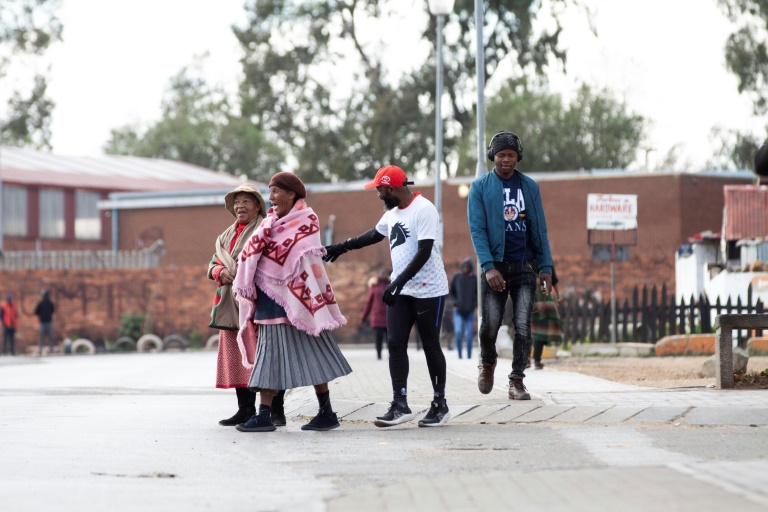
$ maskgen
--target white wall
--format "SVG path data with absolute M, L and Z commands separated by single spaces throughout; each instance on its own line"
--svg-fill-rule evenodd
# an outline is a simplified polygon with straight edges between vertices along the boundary
M 705 292 L 705 287 L 709 279 L 707 268 L 709 264 L 717 262 L 718 252 L 718 246 L 716 242 L 712 241 L 691 244 L 692 254 L 685 256 L 681 256 L 679 251 L 675 254 L 676 274 L 676 302 L 680 302 L 681 298 L 685 298 L 686 302 L 690 300 L 691 296 L 698 297 Z
M 747 298 L 747 291 L 750 284 L 753 284 L 753 302 L 760 298 L 764 305 L 768 307 L 768 272 L 733 272 L 723 271 L 706 284 L 706 294 L 713 305 L 719 296 L 722 305 L 730 298 L 733 305 L 739 299 L 741 299 L 741 303 L 745 305 Z

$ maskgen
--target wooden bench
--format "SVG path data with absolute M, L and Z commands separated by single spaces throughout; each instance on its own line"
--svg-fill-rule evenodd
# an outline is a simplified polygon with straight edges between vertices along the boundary
M 716 389 L 728 389 L 734 387 L 733 355 L 733 341 L 732 330 L 737 329 L 768 329 L 768 314 L 721 314 L 716 317 L 714 326 L 716 330 L 715 352 L 716 356 L 715 366 L 716 376 Z

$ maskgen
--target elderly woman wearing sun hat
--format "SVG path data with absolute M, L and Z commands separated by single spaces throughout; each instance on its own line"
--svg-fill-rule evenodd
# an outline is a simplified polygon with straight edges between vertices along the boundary
M 211 315 L 210 327 L 220 329 L 219 336 L 216 382 L 216 388 L 235 388 L 238 402 L 238 411 L 231 417 L 218 422 L 224 426 L 233 426 L 246 421 L 255 413 L 255 394 L 248 389 L 250 370 L 243 366 L 237 336 L 240 327 L 238 305 L 231 290 L 231 286 L 237 271 L 237 260 L 244 246 L 266 215 L 265 201 L 254 184 L 244 183 L 225 195 L 225 208 L 237 220 L 216 239 L 215 252 L 208 268 L 208 278 L 218 283 Z M 244 342 L 249 349 L 252 358 L 255 351 L 256 336 L 254 329 L 245 333 Z M 277 396 L 275 407 L 276 423 L 284 425 L 285 421 L 282 409 L 282 393 Z
M 305 201 L 306 191 L 303 182 L 292 173 L 280 172 L 273 176 L 269 185 L 271 206 L 266 218 L 256 230 L 243 249 L 233 287 L 240 302 L 241 326 L 239 340 L 254 322 L 258 327 L 258 339 L 249 388 L 260 392 L 259 412 L 236 429 L 245 432 L 266 432 L 275 430 L 271 415 L 272 397 L 276 390 L 314 385 L 319 405 L 318 413 L 302 430 L 330 430 L 340 426 L 332 407 L 327 383 L 352 371 L 329 331 L 347 323 L 338 307 L 322 261 L 325 250 L 321 243 L 318 217 Z M 245 342 L 240 343 L 244 366 L 248 364 Z

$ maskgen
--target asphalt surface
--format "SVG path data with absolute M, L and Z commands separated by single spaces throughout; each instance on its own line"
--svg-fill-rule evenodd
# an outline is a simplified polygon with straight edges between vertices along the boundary
M 233 391 L 213 389 L 216 355 L 211 352 L 106 355 L 39 358 L 0 357 L 0 493 L 3 511 L 241 510 L 245 511 L 438 510 L 661 510 L 699 511 L 726 509 L 768 511 L 768 390 L 656 389 L 624 385 L 574 373 L 551 370 L 529 371 L 525 381 L 533 399 L 527 402 L 509 401 L 506 391 L 510 360 L 499 359 L 493 393 L 481 396 L 476 387 L 477 361 L 457 359 L 455 352 L 448 352 L 448 403 L 454 418 L 442 428 L 418 428 L 414 422 L 386 429 L 376 428 L 371 421 L 386 411 L 391 395 L 387 360 L 377 360 L 372 349 L 344 349 L 354 373 L 330 384 L 332 402 L 343 426 L 330 432 L 304 432 L 299 429 L 317 410 L 312 388 L 291 389 L 286 400 L 288 426 L 271 433 L 244 433 L 217 425 L 217 420 L 232 414 L 236 404 Z M 413 410 L 426 411 L 432 394 L 422 353 L 410 350 L 409 400 Z

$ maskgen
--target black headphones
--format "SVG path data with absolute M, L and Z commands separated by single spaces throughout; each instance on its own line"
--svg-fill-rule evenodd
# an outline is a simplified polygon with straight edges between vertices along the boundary
M 515 148 L 518 155 L 518 162 L 523 160 L 523 148 L 520 139 L 516 134 L 506 131 L 502 131 L 495 134 L 490 141 L 488 145 L 487 151 L 487 155 L 490 161 L 494 161 L 494 153 L 492 148 L 494 140 L 498 137 L 507 137 L 507 143 Z

